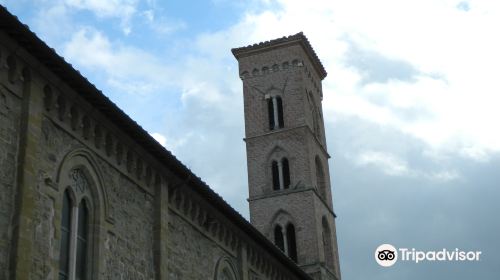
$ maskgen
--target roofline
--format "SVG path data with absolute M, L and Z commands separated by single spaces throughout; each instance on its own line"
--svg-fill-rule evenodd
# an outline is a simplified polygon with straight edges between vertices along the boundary
M 298 277 L 304 279 L 311 279 L 306 273 L 287 257 L 273 244 L 215 192 L 210 187 L 183 164 L 169 151 L 156 141 L 152 136 L 133 120 L 82 75 L 52 49 L 15 16 L 10 13 L 4 6 L 0 4 L 0 29 L 16 41 L 44 66 L 51 71 L 82 97 L 133 139 L 155 158 L 169 169 L 182 180 L 191 185 L 192 189 L 211 202 L 213 206 L 223 214 L 257 243 L 262 244 L 268 252 Z
M 286 47 L 291 45 L 298 44 L 302 47 L 309 58 L 321 79 L 322 80 L 328 75 L 320 60 L 310 43 L 306 36 L 301 31 L 299 33 L 285 37 L 275 39 L 263 42 L 256 44 L 245 46 L 247 47 L 234 48 L 231 50 L 233 54 L 237 59 L 248 56 L 267 51 L 274 49 Z

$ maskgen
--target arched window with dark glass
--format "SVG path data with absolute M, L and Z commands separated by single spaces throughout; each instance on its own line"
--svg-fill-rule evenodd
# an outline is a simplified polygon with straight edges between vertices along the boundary
M 289 188 L 290 184 L 290 176 L 289 163 L 287 158 L 283 158 L 281 162 L 282 168 L 284 188 L 287 189 Z
M 268 98 L 267 101 L 268 110 L 269 128 L 270 130 L 274 130 L 275 129 L 274 112 L 273 98 Z
M 61 238 L 59 262 L 59 279 L 64 280 L 69 279 L 69 266 L 70 248 L 71 226 L 71 202 L 68 190 L 66 190 L 63 195 L 63 200 L 61 220 Z
M 272 184 L 273 190 L 278 190 L 287 189 L 289 188 L 291 184 L 290 175 L 290 171 L 289 162 L 287 158 L 283 158 L 279 161 L 273 160 L 271 164 L 272 173 L 271 171 L 272 177 Z
M 294 261 L 297 262 L 297 252 L 296 241 L 295 230 L 294 226 L 291 223 L 287 225 L 286 230 L 286 235 L 288 256 Z
M 279 170 L 278 162 L 277 161 L 273 161 L 272 164 L 272 174 L 273 190 L 279 190 L 280 188 Z
M 70 179 L 62 184 L 67 186 L 62 197 L 61 224 L 61 234 L 59 258 L 59 280 L 87 280 L 92 278 L 92 266 L 87 265 L 92 259 L 89 254 L 92 243 L 88 236 L 92 236 L 90 231 L 93 221 L 90 214 L 92 209 L 91 190 L 90 191 L 91 184 L 84 170 L 79 168 L 70 169 L 65 177 Z
M 278 126 L 279 128 L 283 128 L 284 126 L 283 109 L 283 107 L 282 98 L 278 96 L 276 98 L 278 114 Z
M 88 232 L 88 209 L 85 200 L 82 200 L 78 208 L 78 217 L 77 240 L 76 265 L 76 269 L 75 276 L 76 280 L 81 280 L 86 279 L 86 268 L 87 254 Z
M 284 127 L 283 106 L 283 102 L 281 97 L 279 96 L 273 96 L 275 97 L 271 97 L 267 98 L 268 115 L 269 123 L 269 129 L 272 130 L 278 129 Z
M 285 249 L 284 238 L 281 225 L 280 227 L 278 224 L 274 229 L 274 243 L 278 248 L 284 252 Z

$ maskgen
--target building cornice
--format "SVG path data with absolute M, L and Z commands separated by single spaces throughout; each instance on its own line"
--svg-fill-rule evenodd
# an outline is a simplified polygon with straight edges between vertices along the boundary
M 327 75 L 327 73 L 319 58 L 306 37 L 303 32 L 299 32 L 299 33 L 285 37 L 280 38 L 262 42 L 244 47 L 234 48 L 231 50 L 233 54 L 237 59 L 248 56 L 253 55 L 264 52 L 274 49 L 286 47 L 293 45 L 300 45 L 303 49 L 309 58 L 322 81 Z
M 309 125 L 305 124 L 303 125 L 302 125 L 290 128 L 282 128 L 270 131 L 266 133 L 258 135 L 247 137 L 243 139 L 245 142 L 261 137 L 266 137 L 272 135 L 289 132 L 294 130 L 298 130 L 299 129 L 304 128 L 307 130 L 321 150 L 327 158 L 327 159 L 331 158 L 324 145 L 321 143 L 316 135 L 309 126 Z

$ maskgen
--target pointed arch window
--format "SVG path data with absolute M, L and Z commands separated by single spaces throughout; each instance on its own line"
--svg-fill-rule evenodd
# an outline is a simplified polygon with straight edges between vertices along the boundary
M 289 163 L 288 159 L 284 157 L 279 161 L 273 160 L 271 165 L 272 173 L 272 178 L 273 190 L 289 189 L 291 183 L 290 176 L 290 172 Z
M 273 161 L 272 164 L 272 174 L 273 186 L 273 190 L 279 190 L 280 188 L 279 171 L 278 163 L 277 161 Z
M 61 223 L 61 234 L 60 257 L 60 262 L 59 264 L 60 268 L 59 275 L 59 279 L 64 280 L 69 279 L 69 259 L 70 239 L 71 217 L 71 205 L 70 207 L 71 202 L 68 191 L 67 189 L 64 193 L 63 198 L 62 214 Z
M 275 96 L 267 98 L 268 116 L 269 122 L 269 126 L 270 130 L 275 130 L 284 127 L 283 106 L 282 98 L 279 96 Z
M 328 268 L 332 269 L 334 268 L 334 264 L 333 247 L 331 235 L 331 231 L 327 220 L 325 216 L 322 219 L 322 229 L 324 254 L 325 258 L 325 263 Z
M 289 223 L 285 228 L 277 224 L 274 229 L 274 244 L 286 255 L 291 259 L 297 263 L 297 249 L 296 244 L 295 229 L 293 224 Z
M 78 220 L 77 239 L 76 262 L 76 271 L 75 273 L 76 279 L 85 279 L 86 275 L 86 266 L 88 235 L 88 209 L 85 200 L 82 200 L 78 208 Z
M 321 197 L 326 200 L 327 186 L 325 174 L 321 161 L 318 156 L 316 156 L 315 161 L 316 177 L 318 190 Z
M 287 239 L 286 237 L 287 243 L 288 255 L 293 261 L 297 262 L 297 250 L 296 246 L 295 229 L 293 225 L 292 223 L 288 224 L 286 229 Z
M 68 176 L 72 179 L 71 185 L 66 188 L 63 194 L 61 216 L 61 237 L 59 257 L 59 280 L 84 280 L 89 278 L 88 274 L 88 270 L 89 235 L 90 216 L 89 205 L 86 198 L 89 198 L 89 185 L 82 170 L 78 169 L 73 169 Z
M 59 280 L 82 280 L 86 279 L 87 265 L 88 240 L 89 222 L 89 213 L 87 203 L 82 199 L 77 207 L 69 197 L 69 191 L 66 189 L 63 199 L 63 203 L 61 225 L 61 234 L 60 261 Z
M 284 241 L 283 230 L 281 226 L 277 225 L 274 230 L 274 238 L 275 244 L 279 249 L 283 251 L 285 250 Z

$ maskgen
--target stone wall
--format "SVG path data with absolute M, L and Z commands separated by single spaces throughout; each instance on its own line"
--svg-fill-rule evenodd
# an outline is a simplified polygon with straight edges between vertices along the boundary
M 19 73 L 13 63 L 15 61 L 4 46 L 0 46 L 0 279 L 6 279 L 8 276 L 11 245 L 13 228 L 11 224 L 13 220 L 16 190 L 17 182 L 16 178 L 17 170 L 18 146 L 20 138 L 20 125 L 22 101 L 22 93 L 18 83 L 14 83 L 13 77 Z

